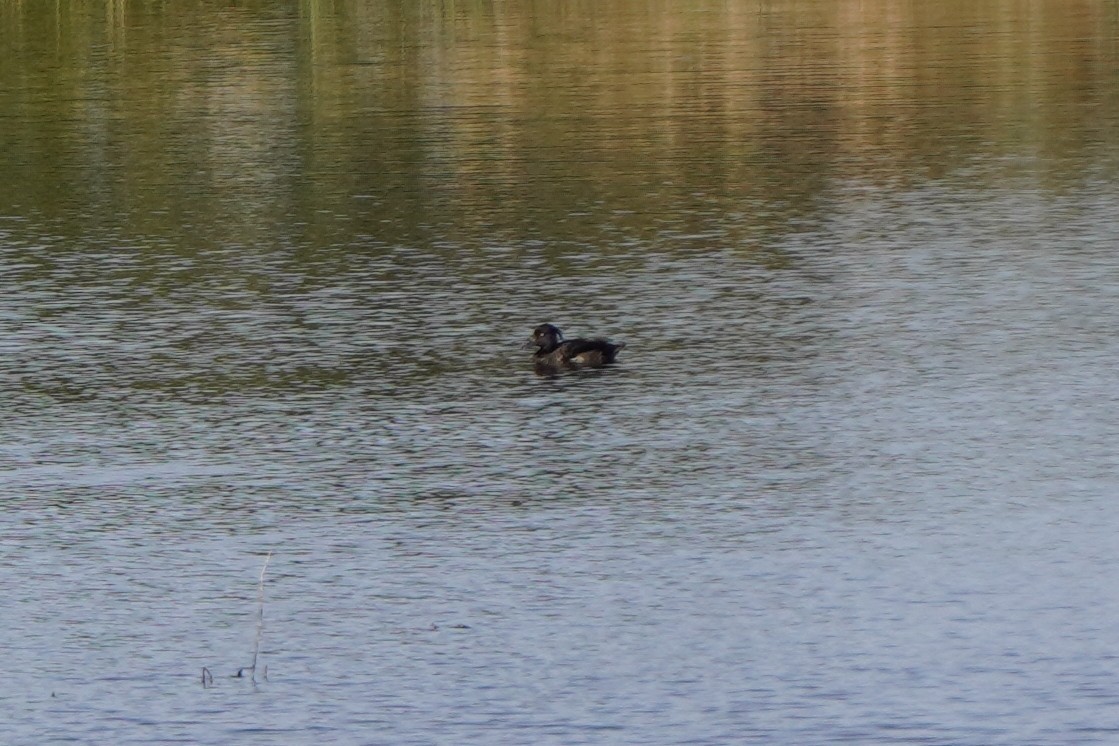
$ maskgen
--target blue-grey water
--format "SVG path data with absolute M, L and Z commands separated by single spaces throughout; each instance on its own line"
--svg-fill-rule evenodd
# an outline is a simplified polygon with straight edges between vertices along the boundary
M 1032 10 L 979 11 L 956 2 L 929 16 L 872 3 L 859 19 L 798 3 L 654 10 L 635 3 L 574 14 L 521 2 L 498 10 L 299 5 L 190 12 L 127 6 L 118 19 L 78 5 L 57 17 L 5 2 L 0 157 L 10 177 L 0 192 L 0 743 L 462 744 L 466 743 L 1107 744 L 1119 741 L 1119 593 L 1112 579 L 1119 545 L 1119 103 L 1114 94 L 1116 19 L 1095 7 L 1066 15 L 1031 46 Z M 520 344 L 540 321 L 628 343 L 614 368 L 538 377 Z

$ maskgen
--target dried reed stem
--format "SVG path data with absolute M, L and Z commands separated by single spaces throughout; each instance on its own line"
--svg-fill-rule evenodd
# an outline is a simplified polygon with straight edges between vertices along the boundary
M 258 622 L 252 662 L 251 666 L 238 670 L 236 676 L 241 677 L 246 670 L 250 672 L 253 683 L 256 683 L 256 671 L 263 628 L 264 600 L 264 576 L 272 553 L 270 550 L 267 555 L 259 577 L 258 596 Z

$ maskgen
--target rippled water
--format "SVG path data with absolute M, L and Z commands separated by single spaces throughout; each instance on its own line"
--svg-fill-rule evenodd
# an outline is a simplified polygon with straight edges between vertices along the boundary
M 56 36 L 34 36 L 53 20 L 6 6 L 9 61 L 4 165 L 27 182 L 0 186 L 0 642 L 6 654 L 0 698 L 5 743 L 1112 743 L 1119 728 L 1119 679 L 1114 672 L 1119 600 L 1111 582 L 1117 533 L 1119 186 L 1114 158 L 1119 107 L 1107 83 L 1116 58 L 1107 18 L 1068 13 L 1033 47 L 1017 44 L 1032 16 L 987 17 L 973 9 L 853 19 L 782 3 L 754 16 L 716 9 L 646 13 L 628 3 L 592 22 L 515 5 L 495 16 L 401 11 L 397 23 L 343 3 L 331 10 L 227 9 L 211 20 L 132 9 L 120 24 L 69 15 Z M 519 344 L 543 320 L 627 342 L 617 367 L 538 378 Z M 91 68 L 44 65 L 47 42 L 79 46 L 93 37 Z M 251 663 L 258 630 L 258 576 L 269 551 L 257 682 L 232 675 Z M 84 106 L 60 121 L 52 86 L 77 82 Z M 172 31 L 189 28 L 219 53 L 220 65 Z M 143 60 L 176 77 L 146 83 Z M 993 65 L 993 80 L 975 85 L 978 68 Z

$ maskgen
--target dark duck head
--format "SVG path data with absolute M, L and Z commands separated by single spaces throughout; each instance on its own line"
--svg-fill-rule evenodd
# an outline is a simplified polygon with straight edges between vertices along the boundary
M 525 345 L 526 348 L 536 348 L 534 355 L 534 363 L 538 372 L 597 367 L 614 363 L 618 352 L 625 347 L 625 343 L 612 343 L 602 338 L 565 340 L 560 329 L 553 325 L 545 323 L 535 328 L 531 338 Z

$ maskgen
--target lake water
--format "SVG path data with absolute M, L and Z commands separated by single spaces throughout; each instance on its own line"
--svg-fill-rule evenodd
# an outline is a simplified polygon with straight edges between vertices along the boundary
M 1108 744 L 1119 741 L 1119 335 L 1119 13 L 1108 3 L 621 3 L 22 3 L 0 2 L 0 699 L 0 740 L 7 744 L 463 744 L 467 743 Z M 520 344 L 540 322 L 628 343 L 614 368 L 539 378 Z

